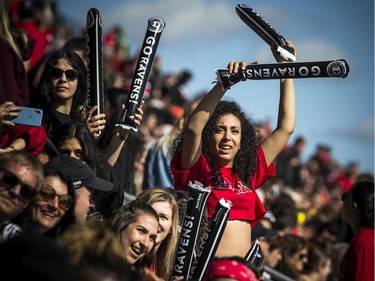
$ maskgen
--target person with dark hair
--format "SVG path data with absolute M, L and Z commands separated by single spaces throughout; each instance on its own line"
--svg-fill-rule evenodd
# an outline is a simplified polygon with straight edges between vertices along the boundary
M 98 212 L 97 215 L 110 216 L 113 210 L 123 205 L 124 195 L 122 191 L 121 181 L 122 175 L 111 166 L 108 160 L 102 152 L 97 146 L 94 136 L 90 132 L 86 125 L 79 123 L 66 123 L 59 126 L 56 131 L 53 132 L 52 139 L 54 145 L 58 151 L 58 154 L 72 157 L 84 161 L 98 177 L 108 180 L 114 184 L 114 189 L 110 192 L 106 192 L 98 190 L 93 190 L 91 196 L 92 201 L 95 205 L 95 209 L 89 210 L 92 212 Z
M 85 37 L 73 37 L 67 40 L 62 48 L 62 50 L 68 51 L 72 51 L 76 53 L 81 57 L 87 67 L 88 63 L 87 48 L 87 42 Z
M 215 255 L 219 257 L 223 256 L 236 255 L 244 257 L 251 247 L 251 229 L 262 218 L 266 211 L 256 191 L 261 186 L 276 174 L 273 162 L 284 147 L 295 129 L 295 102 L 294 85 L 292 79 L 282 79 L 280 83 L 280 97 L 278 121 L 276 129 L 259 144 L 255 126 L 241 109 L 240 105 L 233 101 L 221 101 L 227 89 L 223 87 L 219 78 L 217 84 L 204 96 L 191 115 L 182 133 L 177 137 L 172 150 L 173 158 L 171 162 L 171 167 L 174 178 L 176 190 L 187 190 L 189 182 L 197 181 L 206 187 L 212 188 L 207 200 L 208 218 L 212 217 L 219 200 L 223 199 L 233 202 L 226 227 L 222 236 Z M 246 70 L 246 62 L 229 62 L 228 67 L 229 73 L 235 73 Z M 274 51 L 275 59 L 280 62 L 285 61 Z M 288 40 L 288 45 L 294 49 L 293 44 Z
M 79 122 L 87 125 L 93 135 L 105 128 L 105 114 L 101 114 L 93 115 L 96 109 L 95 106 L 88 110 L 87 81 L 87 69 L 82 60 L 75 52 L 69 51 L 64 51 L 60 50 L 52 54 L 46 64 L 40 79 L 34 90 L 32 98 L 32 104 L 36 107 L 43 109 L 43 119 L 42 123 L 49 138 L 59 125 L 70 122 Z
M 308 249 L 308 263 L 305 264 L 299 281 L 325 281 L 329 280 L 328 277 L 331 272 L 332 260 L 329 253 L 325 251 L 321 248 L 313 244 L 309 244 Z
M 124 204 L 124 188 L 123 183 L 130 172 L 125 174 L 115 166 L 121 153 L 124 153 L 123 149 L 128 137 L 130 133 L 130 129 L 125 129 L 120 132 L 117 128 L 112 133 L 112 137 L 106 148 L 99 147 L 94 136 L 90 132 L 86 125 L 79 123 L 66 123 L 59 126 L 52 134 L 52 140 L 61 155 L 66 155 L 83 161 L 87 163 L 96 175 L 114 183 L 115 187 L 112 193 L 97 191 L 93 193 L 94 197 L 99 197 L 99 200 L 96 200 L 96 206 L 100 208 L 99 212 L 106 216 L 111 214 L 112 210 Z M 139 108 L 135 117 L 135 123 L 140 124 L 142 119 L 143 111 Z M 139 142 L 130 148 L 134 151 L 141 147 Z M 125 155 L 123 156 L 132 159 L 131 155 Z
M 55 146 L 50 138 L 47 138 L 42 151 L 36 156 L 39 161 L 44 165 L 54 157 L 60 155 L 57 148 Z
M 45 171 L 54 170 L 62 170 L 70 179 L 74 187 L 76 195 L 76 203 L 74 206 L 74 212 L 77 223 L 85 223 L 87 220 L 89 211 L 94 205 L 90 197 L 93 190 L 99 190 L 105 192 L 109 192 L 113 190 L 113 183 L 97 176 L 87 164 L 81 160 L 71 157 L 63 155 L 60 155 L 53 158 L 44 165 Z
M 359 280 L 364 281 L 374 281 L 374 181 L 357 181 L 347 193 L 343 193 L 342 197 L 343 205 L 341 213 L 341 218 L 347 222 L 353 231 L 354 236 L 340 264 L 340 270 L 339 281 Z
M 308 241 L 304 237 L 292 234 L 286 234 L 280 238 L 280 244 L 282 248 L 281 252 L 282 258 L 279 262 L 275 269 L 285 275 L 293 279 L 298 280 L 301 275 L 305 265 L 309 262 L 308 257 Z
M 142 269 L 146 267 L 150 267 L 153 262 L 153 250 L 156 244 L 157 236 L 160 228 L 159 221 L 159 217 L 156 211 L 148 204 L 138 199 L 136 199 L 119 208 L 113 216 L 107 220 L 109 226 L 121 243 L 123 250 L 123 257 L 128 265 L 135 265 L 138 269 Z

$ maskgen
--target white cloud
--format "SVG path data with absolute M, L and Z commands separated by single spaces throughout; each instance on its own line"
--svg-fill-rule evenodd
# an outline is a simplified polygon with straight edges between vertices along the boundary
M 114 24 L 120 24 L 131 39 L 137 41 L 142 40 L 145 32 L 148 19 L 154 16 L 162 18 L 166 23 L 166 27 L 163 33 L 163 42 L 174 42 L 183 39 L 185 37 L 194 35 L 202 39 L 208 40 L 226 35 L 229 32 L 235 30 L 237 26 L 241 25 L 240 21 L 234 20 L 236 16 L 234 6 L 224 1 L 215 1 L 210 3 L 200 0 L 193 0 L 189 1 L 179 0 L 167 0 L 163 1 L 130 1 L 118 5 L 113 9 L 103 14 L 105 18 L 107 27 Z

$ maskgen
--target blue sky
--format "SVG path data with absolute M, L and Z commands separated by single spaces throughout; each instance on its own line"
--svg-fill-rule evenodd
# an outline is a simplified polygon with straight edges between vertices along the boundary
M 332 156 L 343 166 L 352 161 L 357 161 L 362 171 L 374 173 L 374 2 L 369 0 L 357 2 L 346 0 L 287 1 L 271 0 L 264 1 L 198 0 L 140 0 L 136 1 L 94 0 L 58 0 L 59 9 L 85 26 L 87 11 L 94 6 L 102 13 L 103 33 L 115 24 L 120 25 L 129 37 L 134 52 L 141 46 L 145 33 L 148 19 L 155 16 L 162 18 L 166 24 L 156 53 L 162 60 L 162 68 L 164 72 L 177 71 L 188 69 L 193 72 L 193 78 L 187 86 L 191 97 L 203 91 L 209 90 L 215 78 L 214 69 L 225 67 L 230 60 L 239 61 L 243 59 L 248 62 L 273 63 L 274 60 L 267 44 L 238 17 L 234 9 L 237 4 L 245 4 L 255 10 L 267 20 L 286 38 L 290 39 L 297 47 L 297 62 L 345 59 L 351 68 L 347 78 L 317 78 L 295 79 L 297 103 L 297 126 L 291 141 L 296 137 L 302 135 L 308 140 L 303 157 L 304 161 L 310 157 L 318 144 L 330 145 Z M 279 92 L 279 82 L 275 80 L 249 81 L 235 85 L 225 96 L 238 101 L 254 121 L 269 119 L 273 127 L 276 123 Z

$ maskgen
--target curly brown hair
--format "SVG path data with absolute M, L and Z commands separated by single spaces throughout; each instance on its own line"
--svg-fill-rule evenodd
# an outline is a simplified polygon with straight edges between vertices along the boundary
M 202 133 L 202 152 L 206 159 L 212 171 L 215 184 L 222 185 L 223 181 L 221 175 L 220 168 L 211 155 L 211 147 L 218 120 L 222 115 L 231 114 L 235 115 L 240 120 L 241 126 L 241 148 L 236 155 L 234 159 L 234 164 L 232 170 L 232 174 L 237 174 L 240 179 L 245 185 L 249 185 L 251 182 L 251 176 L 254 174 L 258 167 L 257 158 L 258 153 L 257 148 L 259 144 L 259 139 L 258 137 L 259 133 L 249 117 L 241 109 L 238 103 L 233 101 L 223 100 L 218 103 L 218 105 L 206 125 Z M 171 154 L 174 155 L 182 149 L 183 135 L 183 130 L 176 138 L 171 149 Z

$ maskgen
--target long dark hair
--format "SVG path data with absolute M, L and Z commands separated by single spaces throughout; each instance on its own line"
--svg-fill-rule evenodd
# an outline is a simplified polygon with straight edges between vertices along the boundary
M 104 173 L 104 161 L 102 156 L 101 158 L 101 151 L 97 147 L 97 145 L 93 136 L 85 124 L 79 123 L 64 123 L 58 127 L 52 133 L 52 140 L 55 146 L 59 151 L 61 153 L 59 149 L 64 142 L 69 139 L 76 138 L 80 143 L 82 147 L 82 153 L 81 160 L 87 163 L 89 167 L 93 170 L 96 175 L 103 178 L 107 178 Z
M 257 148 L 259 144 L 258 132 L 248 116 L 244 113 L 236 102 L 224 100 L 219 102 L 211 117 L 204 128 L 202 135 L 202 152 L 206 158 L 209 165 L 212 171 L 215 182 L 219 186 L 222 182 L 220 168 L 211 156 L 211 146 L 219 117 L 226 114 L 233 114 L 240 120 L 241 126 L 241 148 L 235 156 L 233 165 L 232 174 L 237 174 L 242 182 L 246 185 L 249 185 L 251 181 L 251 177 L 257 169 Z M 183 133 L 182 131 L 181 133 L 175 140 L 171 149 L 171 154 L 173 155 L 182 149 Z
M 359 181 L 354 184 L 349 192 L 352 194 L 352 201 L 357 203 L 357 208 L 360 213 L 360 222 L 361 226 L 370 228 L 374 228 L 374 181 Z
M 103 154 L 102 150 L 97 145 L 93 136 L 85 124 L 79 123 L 66 123 L 57 127 L 56 130 L 52 131 L 52 140 L 59 153 L 63 154 L 60 148 L 64 141 L 74 138 L 78 140 L 82 148 L 82 154 L 80 158 L 83 161 L 90 167 L 97 176 L 112 182 L 118 187 L 118 182 L 112 168 Z M 116 192 L 106 192 L 98 190 L 93 190 L 91 194 L 91 198 L 95 203 L 95 209 L 105 216 L 110 216 L 113 210 L 117 206 L 121 206 L 123 196 L 120 191 Z
M 76 91 L 73 97 L 72 107 L 70 112 L 70 116 L 75 120 L 82 120 L 82 116 L 81 111 L 82 107 L 86 106 L 87 101 L 88 97 L 87 78 L 87 69 L 83 61 L 79 55 L 72 51 L 67 51 L 59 50 L 52 54 L 46 64 L 43 72 L 39 81 L 34 90 L 33 97 L 30 104 L 43 109 L 49 109 L 53 107 L 54 95 L 52 94 L 53 90 L 51 82 L 51 71 L 56 65 L 60 59 L 66 59 L 73 68 L 78 71 L 78 83 Z

